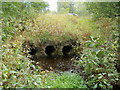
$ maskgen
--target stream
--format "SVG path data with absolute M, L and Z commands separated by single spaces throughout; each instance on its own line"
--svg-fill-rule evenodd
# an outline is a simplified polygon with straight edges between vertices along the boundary
M 82 72 L 83 70 L 83 68 L 79 66 L 74 65 L 74 61 L 73 57 L 75 56 L 58 56 L 54 57 L 56 56 L 53 57 L 43 56 L 38 57 L 40 58 L 33 60 L 37 62 L 37 65 L 41 67 L 41 71 L 45 71 L 46 70 L 55 72 L 60 73 L 67 71 L 74 73 L 78 72 Z
M 39 59 L 35 59 L 36 62 L 40 62 L 36 65 L 39 65 L 40 66 L 42 70 L 51 70 L 56 72 L 60 72 L 69 71 L 73 66 L 72 56 L 70 57 L 71 56 L 66 57 L 64 56 L 52 57 L 44 56 L 42 57 L 37 58 Z

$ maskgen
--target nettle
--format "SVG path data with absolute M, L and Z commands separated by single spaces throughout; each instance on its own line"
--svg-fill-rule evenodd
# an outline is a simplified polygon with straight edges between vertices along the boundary
M 115 52 L 111 47 L 111 43 L 109 41 L 105 41 L 104 39 L 104 41 L 99 38 L 95 38 L 91 36 L 90 35 L 90 39 L 88 41 L 84 42 L 83 43 L 83 51 L 81 57 L 77 62 L 79 65 L 84 67 L 84 71 L 82 72 L 86 73 L 87 77 L 86 82 L 88 86 L 88 87 L 95 88 L 99 88 L 97 87 L 104 88 L 110 88 L 111 86 L 111 82 L 116 82 L 114 81 L 118 80 L 118 74 L 115 67 L 115 61 L 116 59 Z

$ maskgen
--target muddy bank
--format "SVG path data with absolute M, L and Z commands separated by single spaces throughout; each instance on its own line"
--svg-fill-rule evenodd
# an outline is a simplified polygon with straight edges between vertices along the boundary
M 59 56 L 55 57 L 54 56 L 52 57 L 46 56 L 42 56 L 34 60 L 37 62 L 39 62 L 39 64 L 36 64 L 40 66 L 42 70 L 47 70 L 60 71 L 66 71 L 70 70 L 73 65 L 72 57 L 68 56 L 69 57 L 63 56 L 61 56 L 57 57 Z
M 72 73 L 79 73 L 83 71 L 83 67 L 77 66 L 74 64 L 74 60 L 76 59 L 72 59 L 75 57 L 73 56 L 51 56 L 53 57 L 45 56 L 40 56 L 39 58 L 35 59 L 34 58 L 35 64 L 36 65 L 37 65 L 41 67 L 41 71 L 45 71 L 46 70 L 55 72 L 60 73 L 67 71 L 71 72 Z M 82 73 L 81 74 L 82 76 Z

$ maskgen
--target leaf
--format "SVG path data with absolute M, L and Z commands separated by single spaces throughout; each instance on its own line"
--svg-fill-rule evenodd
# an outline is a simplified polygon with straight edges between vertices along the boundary
M 10 71 L 10 73 L 18 73 L 15 71 Z
M 3 64 L 3 68 L 6 70 L 8 70 L 6 66 Z
M 99 54 L 97 53 L 101 51 L 100 50 L 96 48 L 93 48 L 93 51 L 97 54 Z
M 93 88 L 97 88 L 98 84 L 95 84 Z
M 96 44 L 92 43 L 88 46 L 90 47 L 94 47 L 95 45 Z
M 97 78 L 100 79 L 104 76 L 101 75 Z
M 32 83 L 37 86 L 40 85 L 36 82 Z
M 99 51 L 97 55 L 98 58 L 103 58 L 104 56 L 104 51 Z

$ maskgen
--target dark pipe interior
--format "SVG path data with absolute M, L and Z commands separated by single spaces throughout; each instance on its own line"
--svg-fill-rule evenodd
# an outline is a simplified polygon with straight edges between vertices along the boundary
M 37 48 L 30 48 L 29 54 L 31 55 L 35 55 L 37 51 Z
M 68 56 L 68 54 L 72 49 L 72 45 L 66 45 L 68 46 L 64 46 L 62 50 L 62 53 L 66 56 Z
M 52 54 L 55 50 L 54 46 L 50 45 L 52 46 L 46 46 L 45 51 L 45 53 L 49 56 L 53 55 Z

